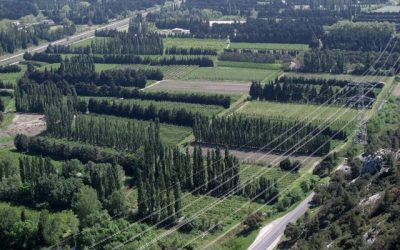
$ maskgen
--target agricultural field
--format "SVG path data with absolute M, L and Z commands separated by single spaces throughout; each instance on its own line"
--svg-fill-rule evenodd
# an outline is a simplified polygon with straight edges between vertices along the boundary
M 222 51 L 227 45 L 226 40 L 222 39 L 207 39 L 185 38 L 165 38 L 164 40 L 163 38 L 164 46 L 167 48 L 177 46 L 175 47 L 182 48 L 193 48 L 214 49 Z
M 196 80 L 185 81 L 181 80 L 164 80 L 159 83 L 152 86 L 145 91 L 152 91 L 160 92 L 158 91 L 177 92 L 183 92 L 187 93 L 191 92 L 210 93 L 227 94 L 231 95 L 248 94 L 250 87 L 250 83 L 226 81 L 218 81 Z
M 346 108 L 342 108 L 339 106 L 325 106 L 309 104 L 283 103 L 272 102 L 264 101 L 250 101 L 245 104 L 237 113 L 249 115 L 259 115 L 272 118 L 292 120 L 301 120 L 305 119 L 307 123 L 308 120 L 315 118 L 319 121 L 321 120 L 338 121 L 351 121 L 354 117 L 356 113 L 355 109 Z
M 71 47 L 77 48 L 78 47 L 85 47 L 89 45 L 91 45 L 92 42 L 102 42 L 106 40 L 107 40 L 107 38 L 99 37 L 93 37 L 95 38 L 85 39 L 72 44 Z
M 270 50 L 299 50 L 304 51 L 309 49 L 309 46 L 305 44 L 289 44 L 269 43 L 242 43 L 234 42 L 230 44 L 229 48 L 234 49 L 249 49 Z
M 17 82 L 19 78 L 21 78 L 26 70 L 27 66 L 22 64 L 18 65 L 21 67 L 21 72 L 11 73 L 0 73 L 0 81 L 6 82 L 15 83 Z
M 281 70 L 282 68 L 282 64 L 278 63 L 257 63 L 247 62 L 227 61 L 221 61 L 221 60 L 217 62 L 217 65 L 220 67 L 225 67 L 244 68 L 252 68 L 256 69 L 273 70 Z
M 202 68 L 200 67 L 190 73 L 186 78 L 190 80 L 200 79 L 214 81 L 235 81 L 250 82 L 254 80 L 256 81 L 260 81 L 264 82 L 275 79 L 281 72 L 277 70 L 267 70 L 251 68 L 220 67 L 206 68 Z
M 140 64 L 137 64 L 133 65 L 120 65 L 115 68 L 119 68 L 124 69 L 124 68 L 141 69 L 160 69 L 164 76 L 164 79 L 169 80 L 167 79 L 176 80 L 185 79 L 189 73 L 198 68 L 198 66 L 182 65 L 161 66 L 155 66 Z

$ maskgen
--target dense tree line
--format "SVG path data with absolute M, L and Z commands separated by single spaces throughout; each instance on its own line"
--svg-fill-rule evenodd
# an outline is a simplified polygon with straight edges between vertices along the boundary
M 140 217 L 151 217 L 147 219 L 153 223 L 161 221 L 168 223 L 174 222 L 180 219 L 182 213 L 181 188 L 181 184 L 177 174 L 174 170 L 177 166 L 174 164 L 172 151 L 165 148 L 161 143 L 158 131 L 149 132 L 149 138 L 144 147 L 143 162 L 138 171 L 138 195 L 137 199 L 138 205 L 138 213 Z
M 338 74 L 345 73 L 345 56 L 343 51 L 333 50 L 311 50 L 304 53 L 303 64 L 300 69 L 301 72 L 318 73 L 323 72 L 330 73 L 334 73 Z
M 399 72 L 398 67 L 400 64 L 397 59 L 400 55 L 398 52 L 389 53 L 388 51 L 391 51 L 390 44 L 388 50 L 382 53 L 375 51 L 355 51 L 331 50 L 315 50 L 307 51 L 304 56 L 303 63 L 301 66 L 300 71 L 314 73 L 324 72 L 327 73 L 346 73 L 349 68 L 353 68 L 352 74 L 361 75 L 369 70 L 369 74 L 382 75 L 393 75 Z M 353 65 L 352 67 L 348 67 L 349 65 Z
M 372 51 L 381 51 L 384 49 L 391 38 L 394 35 L 395 31 L 394 25 L 389 23 L 367 22 L 349 22 L 340 22 L 331 26 L 326 34 L 323 39 L 324 48 L 335 49 L 351 50 Z
M 304 145 L 299 148 L 295 147 L 295 152 L 310 154 L 317 150 L 316 155 L 323 155 L 329 152 L 330 148 L 330 141 L 329 136 L 333 134 L 332 130 L 328 128 L 323 131 L 318 130 L 314 125 L 307 125 L 297 121 L 287 121 L 241 116 L 231 116 L 229 117 L 214 118 L 210 123 L 203 119 L 197 117 L 194 124 L 193 131 L 196 141 L 197 142 L 210 143 L 220 145 L 237 146 L 246 145 L 252 148 L 259 148 L 267 146 L 266 149 L 273 149 L 279 152 L 290 150 L 292 152 L 291 148 L 299 142 L 304 142 L 298 145 Z M 291 128 L 297 132 L 290 138 L 280 137 L 281 134 Z
M 24 112 L 43 113 L 46 106 L 55 105 L 59 105 L 62 103 L 62 99 L 65 93 L 61 87 L 53 82 L 47 81 L 41 84 L 26 83 L 26 81 L 20 80 L 15 91 L 15 100 L 16 110 L 19 112 Z
M 121 121 L 121 119 L 115 119 L 108 117 L 100 117 L 81 115 L 74 115 L 73 110 L 68 109 L 65 105 L 61 107 L 48 107 L 46 111 L 47 131 L 51 136 L 58 138 L 65 138 L 71 140 L 87 143 L 98 146 L 112 148 L 134 152 L 144 143 L 147 137 L 148 126 L 142 123 L 131 120 L 127 121 Z
M 14 96 L 14 94 L 11 90 L 7 89 L 0 89 L 0 97 L 9 97 L 13 98 Z
M 53 138 L 37 136 L 35 137 L 29 137 L 22 135 L 17 135 L 14 142 L 17 149 L 22 152 L 31 152 L 29 153 L 45 156 L 49 156 L 57 159 L 66 160 L 77 159 L 84 163 L 91 161 L 98 163 L 105 163 L 118 164 L 122 166 L 127 174 L 133 175 L 138 163 L 137 156 L 123 152 L 119 152 L 94 146 L 92 145 L 80 143 L 81 144 L 74 144 L 67 141 L 54 139 Z
M 226 1 L 216 0 L 218 1 L 210 0 L 187 0 L 183 5 L 189 9 L 211 9 L 216 10 L 221 12 L 225 15 L 245 15 L 250 12 L 248 11 L 253 8 L 257 5 L 257 1 L 255 0 L 242 0 Z
M 221 106 L 228 109 L 231 103 L 231 99 L 229 95 L 213 94 L 209 95 L 205 94 L 191 93 L 180 93 L 158 92 L 147 92 L 141 91 L 137 89 L 131 89 L 118 86 L 97 86 L 93 84 L 76 84 L 74 87 L 78 96 L 92 96 L 115 97 L 129 99 L 153 100 L 156 101 L 167 101 L 180 102 L 201 104 L 208 105 L 216 105 Z
M 140 56 L 133 54 L 106 54 L 102 55 L 91 55 L 93 63 L 108 64 L 136 64 L 159 65 L 197 65 L 201 67 L 214 67 L 214 62 L 210 57 L 206 56 L 189 56 L 191 55 L 161 57 L 157 58 L 153 58 L 146 56 Z M 57 46 L 52 46 L 47 48 L 47 53 L 72 53 L 70 54 L 83 53 L 89 55 L 89 50 L 59 45 Z
M 34 25 L 25 29 L 18 29 L 14 24 L 9 24 L 0 30 L 0 54 L 7 53 L 13 53 L 19 49 L 25 49 L 29 46 L 34 45 L 38 45 L 40 39 L 48 41 L 54 41 L 62 38 L 66 36 L 69 36 L 75 33 L 75 26 L 64 26 L 60 28 L 55 29 L 51 29 L 47 24 Z
M 282 102 L 288 102 L 311 103 L 324 103 L 329 100 L 332 100 L 328 103 L 335 101 L 337 93 L 332 87 L 327 84 L 322 84 L 318 91 L 316 86 L 305 84 L 280 83 L 274 82 L 270 82 L 262 86 L 260 82 L 253 81 L 251 85 L 249 94 L 252 100 L 262 100 Z
M 12 73 L 19 72 L 21 71 L 21 67 L 18 65 L 8 65 L 4 66 L 0 66 L 0 73 Z
M 202 48 L 179 48 L 175 46 L 168 48 L 165 49 L 165 54 L 172 55 L 209 55 L 213 56 L 217 55 L 217 51 L 216 49 Z
M 158 81 L 163 79 L 163 73 L 158 69 L 141 69 L 137 70 L 128 68 L 122 69 L 104 70 L 99 73 L 95 71 L 95 65 L 91 57 L 81 56 L 68 59 L 62 61 L 58 70 L 54 71 L 51 69 L 49 72 L 46 67 L 44 71 L 35 70 L 27 73 L 27 77 L 32 80 L 38 83 L 49 81 L 57 82 L 64 81 L 72 85 L 79 83 L 84 83 L 89 84 L 93 83 L 97 85 L 113 85 L 129 87 L 137 87 L 141 88 L 145 87 L 147 80 L 156 80 Z
M 42 62 L 51 63 L 49 64 L 56 63 L 60 63 L 62 62 L 62 58 L 61 55 L 57 54 L 50 54 L 42 52 L 32 54 L 27 52 L 25 52 L 23 58 L 26 60 L 38 61 Z
M 266 176 L 261 176 L 261 177 L 253 180 L 244 186 L 244 188 L 240 191 L 242 196 L 247 197 L 251 199 L 254 199 L 254 201 L 263 203 L 272 204 L 278 201 L 279 195 L 279 193 L 278 184 L 276 180 L 271 180 L 265 177 Z
M 14 84 L 9 82 L 5 82 L 1 80 L 0 81 L 0 89 L 14 89 L 15 84 L 14 86 Z
M 38 9 L 36 5 L 31 1 L 27 0 L 23 0 L 15 2 L 16 1 L 10 0 L 1 0 L 0 3 L 0 20 L 3 19 L 10 19 L 15 20 L 28 15 L 32 15 L 36 16 L 38 13 Z
M 104 101 L 100 101 L 90 98 L 88 105 L 88 109 L 90 113 L 111 115 L 135 119 L 146 120 L 154 120 L 158 119 L 161 123 L 168 123 L 185 126 L 192 126 L 194 122 L 196 116 L 201 116 L 197 113 L 194 113 L 183 108 L 179 109 L 172 109 L 157 108 L 151 104 L 146 107 L 141 106 L 143 105 L 132 103 L 134 104 L 126 104 L 122 103 L 118 104 L 112 101 L 102 100 Z

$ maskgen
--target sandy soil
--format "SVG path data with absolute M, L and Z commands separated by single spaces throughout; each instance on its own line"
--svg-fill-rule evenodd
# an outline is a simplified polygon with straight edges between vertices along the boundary
M 152 92 L 153 91 L 184 91 L 198 92 L 221 93 L 237 93 L 241 94 L 244 93 L 248 93 L 250 88 L 250 83 L 238 82 L 211 81 L 199 80 L 184 81 L 172 80 L 164 80 L 155 86 L 150 88 Z
M 233 148 L 229 148 L 229 152 L 237 157 L 241 161 L 245 163 L 254 164 L 268 164 L 273 163 L 273 165 L 277 165 L 281 161 L 285 159 L 285 157 L 280 157 L 280 154 L 268 153 L 268 150 L 262 151 L 258 151 L 255 149 Z M 298 160 L 302 162 L 304 160 L 303 166 L 309 165 L 314 163 L 318 158 L 314 157 L 307 158 L 306 156 L 300 155 L 294 155 L 289 157 L 294 160 Z M 216 147 L 214 146 L 201 144 L 201 146 L 203 149 L 203 153 L 206 154 L 208 149 L 212 149 Z M 193 148 L 196 144 L 193 143 L 189 147 L 192 153 Z
M 44 117 L 44 115 L 31 114 L 17 113 L 14 118 L 11 124 L 5 128 L 0 129 L 0 137 L 3 136 L 13 136 L 17 134 L 25 134 L 29 136 L 32 136 L 37 135 L 44 131 L 46 129 L 46 125 Z

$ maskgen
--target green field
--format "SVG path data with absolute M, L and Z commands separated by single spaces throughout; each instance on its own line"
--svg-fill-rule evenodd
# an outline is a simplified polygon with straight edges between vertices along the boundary
M 218 61 L 217 65 L 220 67 L 226 67 L 245 68 L 263 69 L 268 70 L 281 70 L 282 68 L 282 64 L 276 63 L 259 63 L 247 62 L 227 61 Z
M 0 73 L 0 81 L 7 82 L 16 83 L 18 79 L 22 77 L 25 72 L 27 68 L 27 66 L 22 64 L 18 65 L 21 67 L 21 72 L 13 73 Z
M 230 44 L 230 48 L 233 49 L 252 49 L 271 50 L 308 50 L 309 46 L 305 44 L 289 44 L 269 43 L 236 43 L 234 42 Z
M 278 167 L 254 166 L 256 165 L 241 165 L 240 178 L 242 182 L 248 180 L 258 173 L 262 173 L 262 177 L 263 176 L 270 180 L 279 180 L 278 185 L 279 183 L 278 187 L 279 189 L 283 189 L 285 188 L 295 181 L 296 179 L 300 177 L 300 174 L 296 172 L 283 171 Z
M 77 42 L 72 44 L 71 47 L 77 48 L 78 47 L 85 47 L 89 45 L 91 45 L 92 41 L 95 42 L 101 42 L 108 39 L 109 38 L 99 37 L 94 37 L 94 38 L 83 40 Z
M 178 80 L 183 79 L 192 71 L 198 68 L 198 66 L 180 65 L 160 66 L 153 66 L 141 64 L 136 64 L 132 65 L 120 65 L 116 67 L 122 69 L 126 68 L 139 69 L 160 69 L 163 74 L 165 79 Z
M 293 77 L 316 78 L 329 79 L 345 80 L 354 81 L 365 81 L 363 82 L 381 81 L 385 82 L 389 80 L 391 77 L 377 76 L 361 76 L 353 75 L 337 74 L 321 73 L 323 74 L 317 73 L 304 73 L 286 72 L 284 76 Z
M 222 39 L 207 39 L 185 38 L 165 38 L 164 40 L 163 38 L 164 46 L 167 48 L 175 46 L 179 48 L 198 48 L 223 50 L 227 45 L 226 40 Z
M 351 120 L 355 117 L 356 111 L 355 109 L 343 108 L 343 109 L 339 106 L 326 106 L 307 104 L 284 103 L 261 101 L 250 101 L 252 102 L 247 102 L 245 106 L 237 112 L 241 114 L 254 115 L 259 115 L 267 117 L 271 117 L 283 119 L 295 119 L 302 120 L 307 117 L 310 119 L 305 119 L 306 122 L 313 118 L 317 117 L 316 120 L 325 120 L 329 118 L 330 121 L 337 119 L 341 121 L 347 121 Z
M 203 79 L 204 80 L 218 80 L 235 81 L 239 81 L 248 82 L 253 80 L 265 82 L 276 78 L 280 73 L 280 71 L 274 70 L 253 69 L 247 68 L 223 67 L 218 67 L 206 68 L 200 67 L 193 71 L 187 76 L 187 80 Z

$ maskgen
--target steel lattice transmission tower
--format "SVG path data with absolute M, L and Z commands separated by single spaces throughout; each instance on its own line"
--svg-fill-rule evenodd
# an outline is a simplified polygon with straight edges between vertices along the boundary
M 366 109 L 375 99 L 367 96 L 366 95 L 365 88 L 374 88 L 376 84 L 364 83 L 357 83 L 353 82 L 348 84 L 348 86 L 357 88 L 357 95 L 346 99 L 354 103 L 354 105 L 357 109 L 355 120 L 355 133 L 353 139 L 353 144 L 357 144 L 366 145 L 367 143 L 367 126 Z

